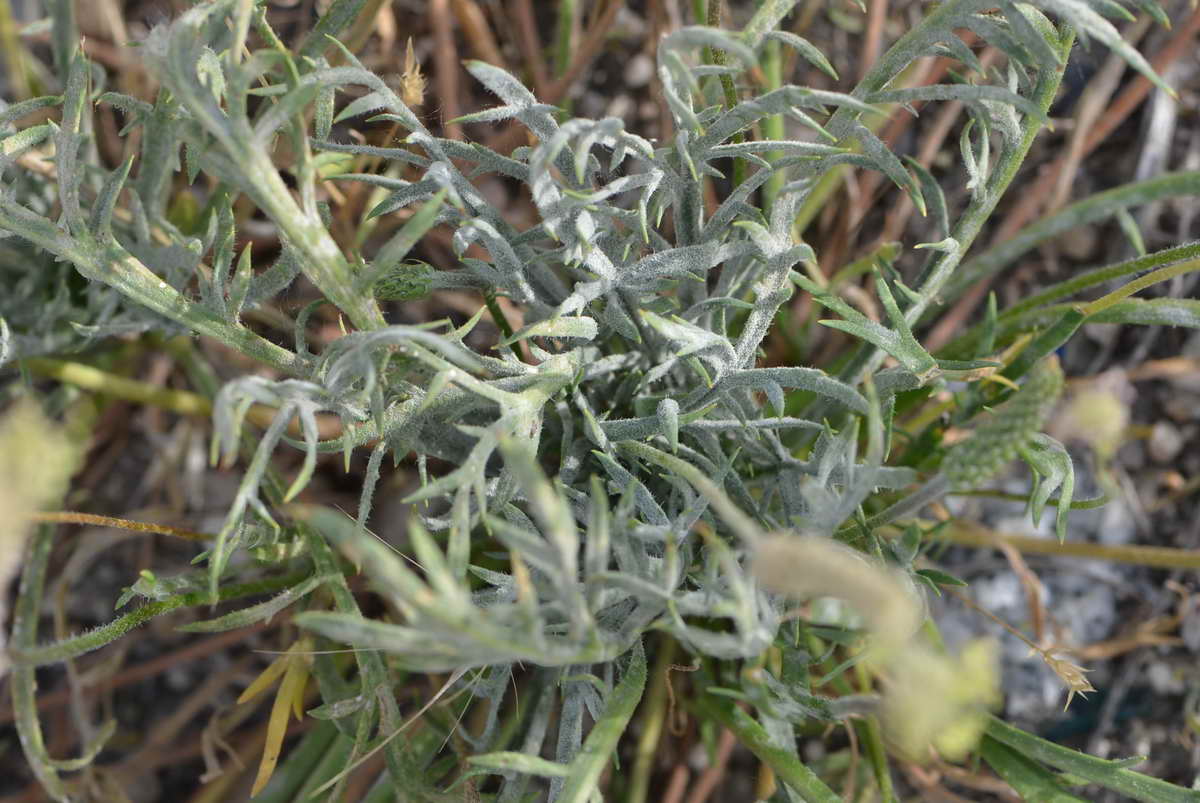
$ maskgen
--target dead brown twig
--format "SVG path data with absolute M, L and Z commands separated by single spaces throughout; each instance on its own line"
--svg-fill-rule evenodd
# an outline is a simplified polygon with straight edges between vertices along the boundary
M 563 74 L 548 85 L 544 93 L 539 99 L 542 103 L 557 104 L 562 100 L 599 54 L 620 10 L 624 5 L 625 0 L 608 0 L 584 36 L 574 60 Z M 518 123 L 511 123 L 486 143 L 489 148 L 503 154 L 507 154 L 524 143 L 527 135 L 525 127 Z
M 1173 646 L 1183 644 L 1184 640 L 1180 636 L 1170 635 L 1178 629 L 1193 606 L 1193 595 L 1184 585 L 1168 580 L 1167 585 L 1180 596 L 1175 613 L 1151 618 L 1140 622 L 1129 631 L 1114 638 L 1072 650 L 1081 660 L 1108 660 L 1126 653 L 1150 646 Z
M 662 803 L 682 803 L 690 777 L 690 771 L 685 763 L 680 762 L 675 765 L 672 771 L 662 797 Z
M 533 80 L 535 94 L 539 97 L 545 96 L 549 89 L 550 80 L 548 67 L 545 61 L 543 47 L 538 32 L 532 0 L 515 0 L 512 5 L 512 12 L 515 19 L 518 42 L 523 58 Z
M 431 0 L 429 14 L 434 34 L 435 46 L 436 85 L 440 103 L 440 114 L 444 137 L 461 141 L 464 137 L 460 123 L 452 122 L 461 115 L 458 99 L 458 80 L 459 60 L 452 28 L 453 16 L 450 12 L 449 5 L 450 0 Z
M 941 774 L 956 783 L 970 789 L 989 793 L 1000 797 L 1004 800 L 1019 803 L 1021 799 L 1008 784 L 996 776 L 979 772 L 972 772 L 965 768 L 953 765 L 939 759 L 932 764 Z
M 1085 155 L 1084 147 L 1088 138 L 1088 134 L 1108 105 L 1126 68 L 1125 59 L 1116 53 L 1110 53 L 1101 69 L 1089 82 L 1077 103 L 1074 127 L 1069 136 L 1067 152 L 1060 158 L 1062 163 L 1055 185 L 1054 191 L 1044 211 L 1048 215 L 1061 209 L 1069 199 L 1074 177 Z M 1136 45 L 1150 28 L 1151 22 L 1150 17 L 1144 17 L 1133 25 L 1124 38 L 1132 45 Z
M 970 803 L 969 800 L 951 791 L 941 784 L 943 773 L 933 768 L 923 768 L 914 764 L 905 764 L 900 767 L 904 773 L 913 784 L 921 793 L 921 799 L 933 803 Z
M 143 747 L 125 758 L 111 770 L 118 776 L 129 781 L 147 772 L 150 767 L 166 763 L 163 759 L 165 747 L 175 741 L 192 719 L 207 707 L 213 705 L 218 694 L 233 682 L 249 665 L 251 656 L 242 656 L 226 667 L 210 675 L 171 710 L 170 714 L 154 724 L 144 741 Z
M 687 803 L 703 803 L 710 797 L 724 777 L 729 760 L 737 743 L 736 736 L 727 728 L 722 730 L 715 753 L 714 761 L 711 766 L 707 767 L 696 781 L 690 793 L 686 799 Z
M 888 0 L 871 0 L 868 7 L 866 29 L 864 35 L 860 52 L 859 81 L 864 78 L 875 64 L 881 51 L 884 26 L 887 20 Z
M 1014 573 L 1018 577 L 1025 592 L 1027 605 L 1030 613 L 1031 625 L 1034 633 L 1033 640 L 1041 646 L 1046 646 L 1045 633 L 1047 616 L 1043 600 L 1045 592 L 1044 587 L 1037 575 L 1031 570 L 1021 554 L 1014 546 L 997 538 L 995 547 L 1002 552 Z
M 452 0 L 452 8 L 456 19 L 467 41 L 469 48 L 476 58 L 506 70 L 510 70 L 484 13 L 475 0 Z

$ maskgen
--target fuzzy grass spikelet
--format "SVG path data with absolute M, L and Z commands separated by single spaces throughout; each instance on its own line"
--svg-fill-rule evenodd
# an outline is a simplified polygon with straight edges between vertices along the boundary
M 967 439 L 949 448 L 942 465 L 942 471 L 955 487 L 975 488 L 992 477 L 1018 457 L 1021 450 L 1042 428 L 1062 392 L 1063 374 L 1057 358 L 1052 355 L 1036 365 L 1025 382 L 1012 396 L 992 410 L 983 414 L 983 419 Z

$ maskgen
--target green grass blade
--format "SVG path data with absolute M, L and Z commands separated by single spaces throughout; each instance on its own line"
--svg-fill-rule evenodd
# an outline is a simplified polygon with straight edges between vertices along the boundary
M 1200 791 L 1190 790 L 1128 769 L 1127 762 L 1109 761 L 1070 749 L 1025 732 L 995 717 L 990 717 L 986 735 L 1032 761 L 1045 763 L 1059 770 L 1113 790 L 1143 803 L 1194 803 L 1200 800 Z
M 642 696 L 647 676 L 647 666 L 643 647 L 640 640 L 635 643 L 631 654 L 629 664 L 622 679 L 609 695 L 604 713 L 592 728 L 580 750 L 569 766 L 569 773 L 558 799 L 559 803 L 586 803 L 592 795 L 604 767 L 615 750 L 618 741 L 624 732 Z

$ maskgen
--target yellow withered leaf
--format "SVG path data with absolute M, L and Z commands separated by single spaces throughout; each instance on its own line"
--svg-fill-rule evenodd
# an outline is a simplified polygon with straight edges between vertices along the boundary
M 306 639 L 293 643 L 286 653 L 280 656 L 265 668 L 237 699 L 239 704 L 250 701 L 268 689 L 282 676 L 277 689 L 269 718 L 263 752 L 251 797 L 258 795 L 271 779 L 280 756 L 289 720 L 289 713 L 293 713 L 298 721 L 303 715 L 304 695 L 309 673 L 305 652 L 311 646 Z
M 308 678 L 308 667 L 302 656 L 289 654 L 283 657 L 286 668 L 275 697 L 269 719 L 263 753 L 251 794 L 252 797 L 257 796 L 271 779 L 280 756 L 287 729 L 290 712 L 295 712 L 298 720 L 302 715 L 303 697 Z
M 285 654 L 279 657 L 265 668 L 259 675 L 242 693 L 237 700 L 237 704 L 248 702 L 270 687 L 283 674 L 287 667 L 289 655 Z

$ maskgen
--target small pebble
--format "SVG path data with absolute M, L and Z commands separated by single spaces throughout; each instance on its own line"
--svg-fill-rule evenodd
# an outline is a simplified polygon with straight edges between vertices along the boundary
M 615 97 L 606 110 L 606 116 L 620 118 L 629 118 L 634 109 L 634 105 L 632 100 L 628 94 L 620 94 Z
M 1099 345 L 1104 346 L 1111 346 L 1120 332 L 1120 327 L 1103 324 L 1084 324 L 1081 328 L 1084 335 Z
M 1186 646 L 1194 653 L 1200 653 L 1200 601 L 1189 601 L 1183 615 L 1183 619 L 1180 629 L 1180 634 Z
M 624 71 L 624 80 L 627 88 L 634 89 L 647 85 L 654 74 L 654 65 L 651 59 L 644 53 L 637 53 L 627 64 Z
M 1144 671 L 1144 677 L 1156 694 L 1161 695 L 1182 695 L 1186 690 L 1185 684 L 1179 673 L 1172 668 L 1167 662 L 1155 661 Z
M 1058 239 L 1057 243 L 1065 255 L 1074 260 L 1081 261 L 1089 259 L 1095 252 L 1099 243 L 1099 236 L 1094 227 L 1090 226 L 1081 226 L 1064 232 Z
M 1097 532 L 1097 538 L 1101 543 L 1112 544 L 1123 544 L 1132 542 L 1136 534 L 1136 523 L 1132 513 L 1127 505 L 1116 500 L 1112 500 L 1102 508 L 1101 522 Z
M 1163 401 L 1163 407 L 1168 416 L 1176 422 L 1183 423 L 1196 419 L 1200 419 L 1200 399 L 1190 394 L 1173 394 Z
M 582 97 L 578 99 L 576 108 L 579 115 L 585 118 L 592 119 L 596 119 L 603 116 L 605 108 L 608 104 L 604 97 L 595 92 L 588 91 Z
M 194 679 L 190 671 L 181 667 L 173 667 L 165 673 L 166 684 L 172 691 L 181 692 L 188 690 L 194 685 Z
M 1153 460 L 1161 464 L 1171 463 L 1178 455 L 1183 447 L 1183 439 L 1179 430 L 1172 424 L 1166 421 L 1159 421 L 1153 425 L 1147 445 L 1148 452 Z

